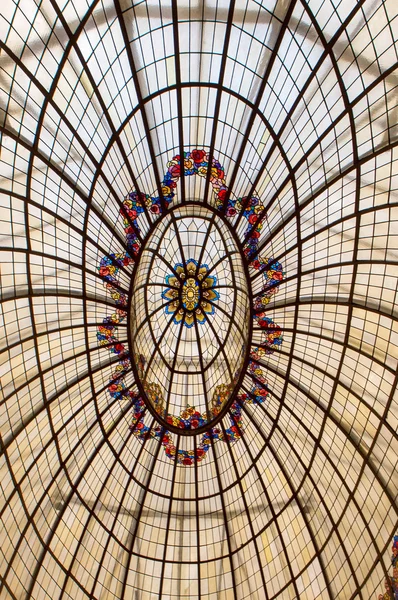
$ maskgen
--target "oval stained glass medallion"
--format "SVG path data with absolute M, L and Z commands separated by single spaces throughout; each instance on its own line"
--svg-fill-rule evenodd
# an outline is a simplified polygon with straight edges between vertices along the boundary
M 219 419 L 233 400 L 246 358 L 250 325 L 250 305 L 247 279 L 241 253 L 230 226 L 216 211 L 192 203 L 168 212 L 155 226 L 141 253 L 132 284 L 129 328 L 137 382 L 148 407 L 168 429 L 178 428 L 179 432 L 194 433 Z

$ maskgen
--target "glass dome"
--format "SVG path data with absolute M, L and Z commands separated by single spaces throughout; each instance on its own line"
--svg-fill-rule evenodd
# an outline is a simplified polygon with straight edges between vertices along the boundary
M 398 12 L 396 0 L 86 0 L 5 0 L 1 7 L 1 314 L 3 330 L 0 403 L 1 459 L 0 597 L 13 600 L 294 600 L 365 600 L 392 597 L 390 548 L 398 526 L 397 274 Z

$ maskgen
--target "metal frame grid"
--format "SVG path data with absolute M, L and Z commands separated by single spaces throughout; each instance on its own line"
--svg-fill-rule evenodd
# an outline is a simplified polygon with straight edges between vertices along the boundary
M 375 598 L 389 569 L 389 548 L 398 524 L 397 286 L 397 8 L 395 0 L 165 1 L 105 1 L 7 0 L 1 9 L 1 84 L 2 92 L 0 216 L 2 325 L 1 384 L 1 551 L 0 594 L 13 599 L 189 598 L 210 600 Z M 283 345 L 259 361 L 267 376 L 269 395 L 261 406 L 241 405 L 244 425 L 239 442 L 212 443 L 206 460 L 186 469 L 166 457 L 158 440 L 136 438 L 129 404 L 109 396 L 108 387 L 117 359 L 96 340 L 97 329 L 115 308 L 97 270 L 102 258 L 127 247 L 120 211 L 128 191 L 159 196 L 163 214 L 167 209 L 162 190 L 162 175 L 170 158 L 194 148 L 205 148 L 210 165 L 215 157 L 225 168 L 228 190 L 222 205 L 225 213 L 231 198 L 261 198 L 263 227 L 257 252 L 247 259 L 252 301 L 262 295 L 262 274 L 251 267 L 259 256 L 282 263 L 286 275 L 265 311 L 283 330 Z M 205 177 L 180 177 L 175 201 L 183 205 L 194 199 L 212 207 L 214 194 L 209 168 Z M 139 225 L 129 222 L 142 245 L 158 218 L 146 207 Z M 230 222 L 243 248 L 249 237 L 242 209 Z M 133 266 L 119 265 L 120 289 L 128 294 Z M 198 446 L 198 438 L 175 435 L 176 450 Z M 241 384 L 248 395 L 256 375 L 245 372 Z M 119 342 L 128 344 L 126 322 L 119 324 Z M 129 388 L 137 386 L 131 368 L 124 374 Z M 233 413 L 219 421 L 224 434 Z M 251 337 L 257 345 L 260 331 L 255 324 Z

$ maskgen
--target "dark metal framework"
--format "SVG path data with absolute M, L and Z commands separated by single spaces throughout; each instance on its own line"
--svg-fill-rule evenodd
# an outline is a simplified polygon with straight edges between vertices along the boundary
M 2 123 L 1 252 L 6 265 L 2 279 L 2 317 L 3 321 L 1 427 L 2 544 L 0 591 L 12 598 L 101 598 L 104 593 L 119 598 L 264 598 L 271 600 L 290 598 L 372 598 L 388 575 L 388 550 L 398 523 L 397 484 L 397 388 L 396 233 L 398 197 L 393 177 L 397 175 L 397 16 L 393 1 L 319 2 L 195 2 L 92 2 L 88 8 L 70 0 L 62 10 L 56 0 L 34 4 L 23 0 L 1 15 L 6 34 L 1 42 L 1 85 L 5 98 Z M 284 343 L 273 355 L 258 362 L 268 375 L 269 401 L 257 407 L 243 405 L 243 438 L 235 444 L 213 443 L 206 460 L 187 469 L 166 458 L 157 440 L 138 441 L 129 427 L 132 407 L 108 396 L 108 384 L 117 360 L 95 341 L 96 329 L 115 308 L 98 273 L 99 260 L 127 247 L 119 211 L 129 190 L 159 196 L 163 213 L 162 175 L 171 156 L 203 147 L 225 167 L 228 190 L 224 203 L 224 214 L 230 198 L 261 197 L 264 227 L 256 255 L 282 263 L 286 274 L 266 312 L 284 329 Z M 186 206 L 193 197 L 211 207 L 213 196 L 210 168 L 203 179 L 181 177 L 175 202 Z M 129 220 L 142 245 L 156 226 L 156 218 L 146 206 L 138 228 Z M 252 302 L 261 295 L 262 275 L 244 261 Z M 230 223 L 241 250 L 248 239 L 243 210 Z M 121 265 L 119 291 L 129 294 L 133 268 Z M 197 447 L 198 438 L 180 435 L 174 428 L 176 448 Z M 243 372 L 239 383 L 249 395 L 255 375 Z M 224 433 L 232 418 L 227 406 L 219 418 Z M 130 390 L 138 387 L 134 368 L 125 374 Z M 126 324 L 119 324 L 119 341 L 128 343 Z M 260 330 L 254 325 L 248 336 L 254 347 Z

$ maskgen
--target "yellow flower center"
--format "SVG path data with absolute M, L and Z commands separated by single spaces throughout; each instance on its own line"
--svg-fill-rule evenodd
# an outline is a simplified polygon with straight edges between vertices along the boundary
M 198 282 L 193 278 L 188 278 L 186 282 L 185 281 L 183 285 L 181 298 L 183 305 L 189 312 L 193 310 L 197 307 L 199 300 L 199 296 L 200 292 Z

